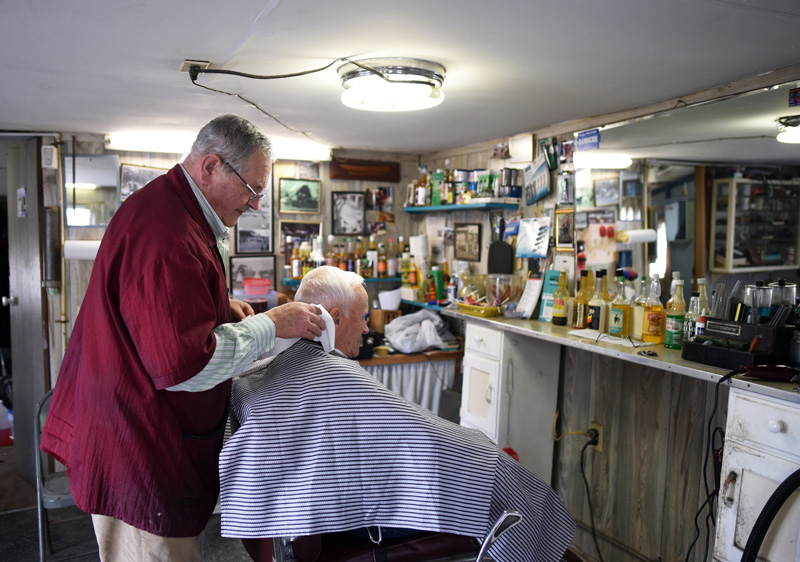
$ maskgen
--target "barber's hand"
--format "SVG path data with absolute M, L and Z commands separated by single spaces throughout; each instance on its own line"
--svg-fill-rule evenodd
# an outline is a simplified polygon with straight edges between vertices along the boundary
M 292 302 L 271 309 L 264 313 L 273 321 L 276 327 L 276 336 L 282 338 L 295 338 L 299 337 L 309 339 L 319 336 L 325 328 L 324 322 L 321 317 L 321 311 L 318 307 L 306 303 Z
M 243 301 L 236 300 L 230 299 L 230 307 L 233 321 L 237 322 L 249 316 L 254 316 L 254 311 L 251 306 L 247 303 Z

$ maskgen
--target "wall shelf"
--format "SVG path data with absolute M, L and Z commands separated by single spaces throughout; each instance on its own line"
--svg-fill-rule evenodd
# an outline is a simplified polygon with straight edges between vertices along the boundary
M 387 277 L 385 278 L 364 278 L 365 283 L 399 283 L 402 281 L 401 277 Z M 281 283 L 285 286 L 299 286 L 301 279 L 295 279 L 283 277 Z
M 468 211 L 475 210 L 515 210 L 519 209 L 519 203 L 486 202 L 484 203 L 475 203 L 429 206 L 403 207 L 404 211 L 411 214 L 416 214 L 440 212 Z
M 444 307 L 436 305 L 432 305 L 425 302 L 408 300 L 404 299 L 400 301 L 404 304 L 412 306 L 421 308 L 425 308 L 436 311 L 441 311 Z

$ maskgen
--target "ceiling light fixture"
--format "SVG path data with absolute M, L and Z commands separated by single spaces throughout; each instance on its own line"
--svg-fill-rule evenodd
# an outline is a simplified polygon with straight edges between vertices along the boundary
M 354 109 L 372 111 L 410 111 L 435 107 L 443 102 L 444 94 L 441 89 L 445 76 L 446 69 L 438 63 L 425 60 L 406 58 L 375 58 L 349 62 L 339 67 L 338 71 L 344 90 L 341 97 L 343 104 Z
M 781 117 L 777 119 L 777 124 L 779 132 L 776 138 L 779 142 L 786 143 L 800 143 L 800 115 Z

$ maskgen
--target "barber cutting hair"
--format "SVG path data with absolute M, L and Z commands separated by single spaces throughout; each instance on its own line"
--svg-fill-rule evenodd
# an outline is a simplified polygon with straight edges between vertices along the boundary
M 255 316 L 249 304 L 227 298 L 225 237 L 245 211 L 258 209 L 271 173 L 271 142 L 252 124 L 237 116 L 223 115 L 203 126 L 186 160 L 129 197 L 111 220 L 99 250 L 88 288 L 65 353 L 42 438 L 42 449 L 64 463 L 77 506 L 92 515 L 102 561 L 202 560 L 202 534 L 219 494 L 218 457 L 222 443 L 232 376 L 248 367 L 279 338 L 321 336 L 324 326 L 318 306 L 291 302 Z

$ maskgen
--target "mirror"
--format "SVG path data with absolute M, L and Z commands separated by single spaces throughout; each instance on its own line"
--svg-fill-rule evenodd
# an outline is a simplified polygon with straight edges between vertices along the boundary
M 65 225 L 69 227 L 105 227 L 119 206 L 119 157 L 115 155 L 65 155 L 63 159 L 64 181 Z

